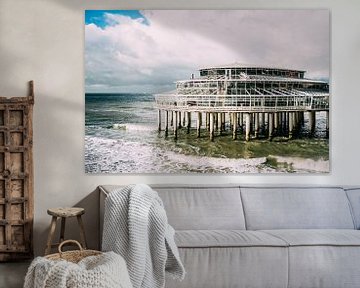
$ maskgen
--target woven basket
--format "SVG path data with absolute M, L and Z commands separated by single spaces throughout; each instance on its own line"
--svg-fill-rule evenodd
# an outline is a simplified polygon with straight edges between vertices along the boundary
M 66 240 L 61 243 L 58 248 L 59 253 L 55 253 L 46 256 L 44 257 L 50 260 L 65 260 L 70 262 L 77 263 L 86 257 L 90 256 L 94 256 L 102 254 L 100 251 L 83 249 L 81 245 L 78 241 L 74 240 Z M 79 247 L 79 250 L 67 251 L 63 252 L 62 249 L 63 245 L 68 244 L 70 243 L 75 244 Z

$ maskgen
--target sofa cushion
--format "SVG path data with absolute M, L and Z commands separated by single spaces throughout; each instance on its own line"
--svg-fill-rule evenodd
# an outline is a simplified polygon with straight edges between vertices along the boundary
M 230 287 L 237 288 L 243 287 L 254 288 L 287 288 L 288 280 L 288 247 L 207 247 L 205 248 L 179 248 L 179 254 L 186 271 L 186 275 L 184 281 L 179 281 L 173 280 L 170 276 L 166 280 L 166 288 L 226 288 Z
M 230 229 L 239 230 L 245 229 L 245 223 L 239 189 L 238 187 L 192 187 L 152 187 L 156 190 L 163 201 L 168 218 L 169 223 L 177 230 L 212 230 L 221 229 L 226 230 Z
M 292 246 L 288 248 L 289 250 L 289 288 L 302 288 L 306 287 L 327 288 L 337 288 L 341 287 L 352 288 L 360 288 L 360 250 L 358 246 Z
M 150 185 L 156 191 L 157 191 L 163 202 L 168 217 L 168 221 L 176 230 L 217 229 L 224 229 L 245 230 L 245 223 L 240 194 L 240 190 L 238 186 L 219 186 L 185 185 L 178 186 L 156 185 Z M 100 187 L 106 194 L 125 186 L 117 185 L 104 185 Z
M 360 231 L 356 230 L 340 229 L 335 230 L 331 229 L 317 229 L 313 230 L 265 230 L 264 232 L 283 240 L 289 244 L 289 288 L 315 287 L 324 288 L 335 288 L 344 287 L 355 288 L 359 287 L 360 279 Z
M 360 231 L 356 230 L 340 229 L 306 229 L 294 230 L 262 230 L 262 232 L 266 233 L 282 240 L 286 242 L 290 246 L 316 246 L 320 245 L 343 246 L 360 246 Z
M 233 247 L 272 246 L 276 246 L 287 247 L 288 245 L 286 242 L 278 238 L 263 232 L 257 231 L 231 230 L 184 230 L 182 231 L 176 231 L 175 237 L 175 241 L 178 247 Z
M 345 192 L 342 188 L 314 188 L 310 187 L 302 188 L 285 188 L 287 187 L 254 188 L 246 187 L 241 189 L 241 195 L 243 203 L 247 229 L 252 230 L 281 229 L 354 229 L 354 224 L 348 199 Z

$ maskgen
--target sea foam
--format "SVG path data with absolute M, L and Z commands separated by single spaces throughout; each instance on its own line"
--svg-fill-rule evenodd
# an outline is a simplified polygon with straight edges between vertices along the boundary
M 155 126 L 136 124 L 129 123 L 121 124 L 116 123 L 112 125 L 112 129 L 124 130 L 131 131 L 155 131 L 156 129 L 156 127 Z

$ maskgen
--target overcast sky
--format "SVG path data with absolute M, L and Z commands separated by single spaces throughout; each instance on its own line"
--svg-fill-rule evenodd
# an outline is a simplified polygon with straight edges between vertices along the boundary
M 198 69 L 213 65 L 229 64 L 237 62 L 241 63 L 300 69 L 308 72 L 304 75 L 309 78 L 329 79 L 330 51 L 329 10 L 215 10 L 211 11 L 197 10 L 162 10 L 128 11 L 114 10 L 112 11 L 85 11 L 85 92 L 136 92 L 157 93 L 174 89 L 174 81 L 190 78 L 191 72 L 198 76 Z

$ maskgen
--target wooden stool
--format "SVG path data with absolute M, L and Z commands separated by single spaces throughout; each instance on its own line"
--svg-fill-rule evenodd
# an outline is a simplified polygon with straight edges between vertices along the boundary
M 80 233 L 81 243 L 84 249 L 87 247 L 85 235 L 84 226 L 82 220 L 81 215 L 85 213 L 84 208 L 72 207 L 74 208 L 51 208 L 47 210 L 47 213 L 52 216 L 51 224 L 47 242 L 46 250 L 45 251 L 45 255 L 48 255 L 51 251 L 51 247 L 56 247 L 64 240 L 65 226 L 66 222 L 66 218 L 73 217 L 77 217 L 78 222 L 80 229 Z M 56 226 L 58 217 L 62 218 L 61 219 L 60 243 L 52 243 L 53 238 Z

